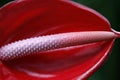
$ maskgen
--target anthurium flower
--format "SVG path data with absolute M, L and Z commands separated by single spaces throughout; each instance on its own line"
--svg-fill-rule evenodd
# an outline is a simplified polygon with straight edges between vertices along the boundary
M 91 75 L 101 66 L 108 56 L 113 45 L 113 43 L 115 39 L 120 37 L 120 33 L 115 31 L 109 27 L 111 26 L 110 25 L 107 19 L 97 12 L 89 8 L 75 2 L 68 0 L 16 0 L 11 2 L 0 8 L 0 38 L 1 36 L 0 43 L 0 79 L 3 80 L 86 80 Z

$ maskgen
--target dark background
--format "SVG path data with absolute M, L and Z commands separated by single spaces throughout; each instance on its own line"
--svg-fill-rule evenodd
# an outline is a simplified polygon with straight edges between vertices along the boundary
M 85 5 L 92 8 L 97 11 L 101 13 L 103 15 L 110 21 L 111 25 L 112 28 L 118 31 L 120 31 L 120 0 L 73 0 L 75 1 Z M 119 63 L 120 49 L 119 51 L 120 47 L 120 41 L 118 38 L 115 42 L 115 44 L 111 53 L 111 54 L 108 59 L 97 72 L 92 75 L 89 79 L 90 80 L 119 80 L 119 70 L 120 72 L 119 67 L 120 67 L 119 65 L 120 61 Z M 0 6 L 1 6 L 6 3 L 10 1 L 13 1 L 11 0 L 0 0 Z

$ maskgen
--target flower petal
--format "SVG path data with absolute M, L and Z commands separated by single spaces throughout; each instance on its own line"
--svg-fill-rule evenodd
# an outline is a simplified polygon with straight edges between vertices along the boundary
M 72 1 L 66 0 L 51 0 L 53 1 L 47 0 L 16 0 L 4 6 L 0 9 L 0 34 L 1 38 L 0 43 L 1 46 L 15 41 L 27 38 L 44 35 L 60 33 L 68 32 L 85 31 L 112 31 L 109 23 L 104 17 L 95 11 L 80 4 L 78 4 Z M 114 40 L 109 40 L 111 41 L 106 41 L 98 42 L 90 44 L 67 48 L 62 49 L 48 52 L 44 52 L 44 53 L 33 56 L 24 57 L 20 59 L 14 61 L 6 62 L 2 62 L 1 66 L 2 66 L 1 70 L 7 70 L 7 74 L 15 79 L 12 80 L 18 80 L 16 79 L 23 80 L 34 80 L 32 79 L 38 80 L 42 79 L 43 80 L 64 80 L 77 79 L 75 80 L 82 79 L 86 79 L 102 64 L 108 55 L 111 48 Z M 1 75 L 5 76 L 4 71 L 2 71 L 0 77 Z M 4 77 L 3 80 L 8 78 L 9 77 Z

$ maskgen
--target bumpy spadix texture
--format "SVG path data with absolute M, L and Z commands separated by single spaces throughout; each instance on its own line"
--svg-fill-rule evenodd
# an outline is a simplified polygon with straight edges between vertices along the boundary
M 86 32 L 78 32 L 64 33 L 60 34 L 52 35 L 45 36 L 32 38 L 18 41 L 15 42 L 4 46 L 1 48 L 0 49 L 0 58 L 1 60 L 5 60 L 5 61 L 20 57 L 29 55 L 44 51 L 57 49 L 67 47 L 80 45 L 85 44 L 96 42 L 103 41 L 105 41 L 116 38 L 116 36 L 113 32 L 101 31 L 95 31 L 91 32 L 90 31 Z

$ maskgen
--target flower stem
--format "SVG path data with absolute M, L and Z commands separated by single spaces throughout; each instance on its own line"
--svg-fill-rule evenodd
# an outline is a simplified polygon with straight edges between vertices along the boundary
M 116 35 L 117 37 L 115 38 L 120 38 L 120 32 L 116 31 L 113 29 L 112 30 Z

